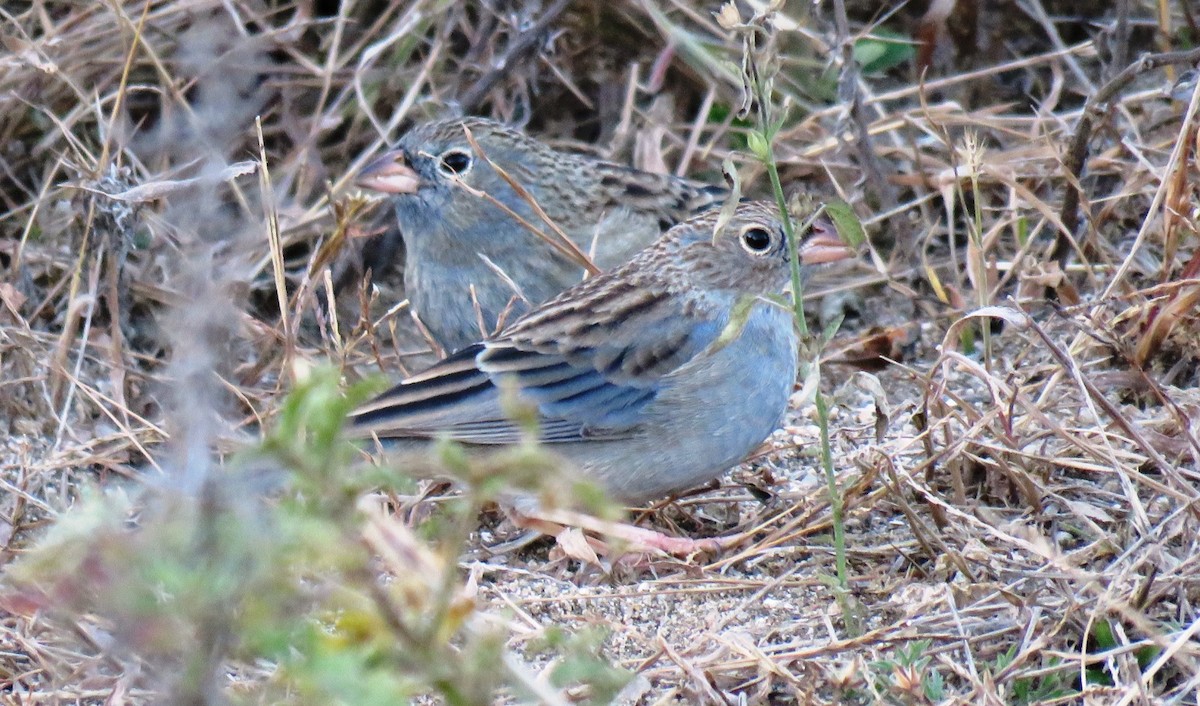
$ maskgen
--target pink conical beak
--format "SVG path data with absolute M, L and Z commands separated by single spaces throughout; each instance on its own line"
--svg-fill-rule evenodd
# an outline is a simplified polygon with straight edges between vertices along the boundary
M 813 223 L 808 237 L 801 243 L 799 253 L 800 259 L 803 264 L 810 265 L 829 263 L 849 258 L 855 256 L 855 251 L 844 243 L 839 238 L 832 223 L 824 217 L 820 217 Z
M 359 187 L 390 194 L 415 194 L 418 190 L 420 183 L 419 175 L 408 165 L 407 160 L 402 150 L 394 150 L 384 154 L 369 164 L 360 172 L 355 181 Z

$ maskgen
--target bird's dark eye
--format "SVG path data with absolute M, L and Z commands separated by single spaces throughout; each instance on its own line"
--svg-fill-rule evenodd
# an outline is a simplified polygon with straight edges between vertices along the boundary
M 465 175 L 470 169 L 472 165 L 472 159 L 470 155 L 464 152 L 457 150 L 451 150 L 442 154 L 439 163 L 441 169 L 444 173 L 460 176 Z
M 741 237 L 741 241 L 745 249 L 754 254 L 760 254 L 765 252 L 770 248 L 772 241 L 771 235 L 766 229 L 759 227 L 751 227 L 742 232 Z

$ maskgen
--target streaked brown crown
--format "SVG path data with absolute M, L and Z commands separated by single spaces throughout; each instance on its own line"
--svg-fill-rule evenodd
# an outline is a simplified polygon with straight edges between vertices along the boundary
M 551 217 L 583 225 L 596 223 L 604 213 L 616 208 L 626 208 L 655 217 L 663 230 L 723 200 L 729 192 L 722 186 L 709 185 L 665 174 L 647 172 L 623 166 L 587 155 L 556 150 L 506 125 L 486 118 L 468 117 L 435 121 L 414 127 L 401 140 L 400 147 L 411 155 L 424 152 L 437 155 L 451 148 L 473 152 L 464 132 L 466 127 L 487 157 L 533 192 Z

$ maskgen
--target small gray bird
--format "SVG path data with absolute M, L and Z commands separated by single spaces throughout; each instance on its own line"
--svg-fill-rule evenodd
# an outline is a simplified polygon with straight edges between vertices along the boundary
M 405 286 L 414 311 L 445 351 L 455 351 L 495 331 L 499 322 L 509 321 L 581 280 L 584 267 L 531 231 L 519 218 L 551 236 L 555 235 L 531 205 L 491 164 L 518 183 L 556 225 L 603 271 L 622 263 L 673 225 L 724 200 L 728 190 L 667 175 L 644 172 L 582 155 L 557 151 L 497 122 L 475 117 L 426 123 L 407 132 L 395 149 L 379 157 L 359 174 L 357 184 L 392 196 L 406 250 Z M 468 129 L 483 154 L 478 153 L 467 138 Z
M 518 443 L 526 432 L 505 413 L 502 391 L 515 390 L 518 399 L 536 409 L 539 441 L 571 462 L 583 477 L 600 485 L 617 501 L 636 503 L 703 484 L 735 465 L 775 430 L 786 409 L 796 373 L 796 340 L 791 309 L 771 296 L 780 293 L 789 280 L 788 244 L 775 205 L 762 202 L 740 204 L 730 220 L 715 233 L 719 215 L 715 209 L 673 227 L 658 241 L 615 270 L 588 279 L 529 312 L 496 337 L 465 348 L 398 385 L 352 413 L 351 434 L 374 438 L 398 450 L 417 450 L 434 438 L 447 437 L 476 448 Z M 851 256 L 826 222 L 818 220 L 799 246 L 804 269 Z

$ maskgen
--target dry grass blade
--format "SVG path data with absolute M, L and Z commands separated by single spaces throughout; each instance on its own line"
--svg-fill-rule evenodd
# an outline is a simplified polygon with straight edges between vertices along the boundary
M 505 204 L 489 194 L 469 187 L 460 182 L 458 186 L 467 190 L 477 197 L 484 198 L 504 211 L 545 242 L 571 260 L 579 264 L 590 274 L 599 274 L 600 270 L 591 260 L 545 212 L 530 193 L 517 181 L 502 168 L 490 160 L 474 138 L 469 128 L 464 128 L 467 139 L 472 148 L 534 211 L 553 232 L 555 237 L 551 237 L 531 224 Z

